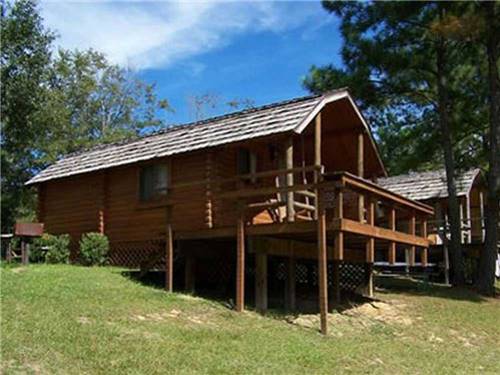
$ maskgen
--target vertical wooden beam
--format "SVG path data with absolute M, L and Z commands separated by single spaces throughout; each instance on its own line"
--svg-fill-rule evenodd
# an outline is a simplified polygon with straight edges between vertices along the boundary
M 466 234 L 467 243 L 471 243 L 472 241 L 472 229 L 471 210 L 471 206 L 470 193 L 468 193 L 465 198 L 465 207 L 466 213 L 465 211 L 466 218 L 465 222 L 467 227 Z
M 389 243 L 388 256 L 388 260 L 390 264 L 394 264 L 396 260 L 396 244 L 393 240 Z M 394 230 L 392 231 L 396 230 L 396 212 L 394 207 L 391 207 L 389 211 L 389 229 Z
M 333 256 L 334 260 L 343 260 L 343 253 L 344 241 L 343 232 L 339 230 L 340 231 L 335 231 L 334 238 L 334 252 Z M 335 194 L 334 213 L 334 218 L 339 219 L 343 218 L 343 193 L 342 189 L 337 189 Z
M 373 263 L 366 263 L 365 266 L 365 275 L 366 291 L 366 295 L 371 298 L 373 297 L 374 293 L 373 272 Z
M 287 267 L 286 289 L 285 287 L 286 293 L 285 297 L 286 305 L 286 309 L 290 311 L 295 311 L 296 307 L 296 261 L 295 256 L 293 250 L 293 243 L 290 239 L 288 242 L 288 250 Z
M 416 227 L 416 221 L 415 214 L 416 213 L 412 212 L 412 215 L 409 221 L 409 233 L 413 235 L 415 235 Z M 415 250 L 416 252 L 415 246 L 410 246 L 409 251 L 409 262 L 408 262 L 411 267 L 413 267 L 415 263 Z
M 321 127 L 322 129 L 321 120 L 321 112 L 317 114 L 315 119 L 314 142 L 314 164 L 318 169 L 314 171 L 314 183 L 317 184 L 320 180 L 320 171 L 322 160 L 321 156 L 322 152 L 321 141 L 322 140 L 321 133 Z M 317 221 L 318 217 L 318 204 L 316 204 L 316 209 L 314 215 L 314 217 Z M 317 189 L 316 192 L 316 203 L 318 200 L 319 194 Z
M 484 242 L 485 240 L 485 217 L 484 202 L 484 198 L 483 193 L 481 190 L 479 193 L 480 217 L 481 235 L 481 242 Z
M 289 136 L 286 141 L 285 153 L 286 161 L 286 169 L 293 169 L 293 136 Z M 292 223 L 295 219 L 294 196 L 294 192 L 290 190 L 287 194 L 287 220 Z M 286 176 L 286 186 L 288 187 L 293 186 L 294 182 L 294 174 L 289 172 Z
M 364 137 L 363 132 L 358 133 L 357 144 L 357 175 L 362 178 L 364 177 Z
M 362 132 L 359 132 L 357 139 L 357 175 L 362 178 L 364 177 L 364 137 Z M 365 202 L 363 194 L 358 194 L 358 220 L 363 223 L 364 221 L 364 208 Z
M 240 208 L 240 213 L 237 222 L 237 253 L 236 276 L 236 311 L 241 312 L 244 310 L 244 284 L 245 280 L 244 276 L 245 262 L 245 231 L 244 214 L 242 208 Z
M 429 248 L 425 247 L 422 249 L 421 262 L 423 267 L 426 267 L 428 262 L 428 249 Z M 427 238 L 427 219 L 423 219 L 422 222 L 422 229 L 421 227 L 422 234 L 421 232 L 422 237 Z
M 321 333 L 326 335 L 328 330 L 327 318 L 328 310 L 328 293 L 327 270 L 327 253 L 326 230 L 326 213 L 324 207 L 324 203 L 320 199 L 317 225 L 318 247 L 318 275 L 319 297 L 319 305 L 321 328 L 320 326 Z
M 167 234 L 166 235 L 166 262 L 165 266 L 166 270 L 165 279 L 165 288 L 167 292 L 173 292 L 173 254 L 174 250 L 173 243 L 173 233 L 171 224 L 167 222 L 166 230 Z
M 372 263 L 374 262 L 375 254 L 375 239 L 371 237 L 367 239 L 366 244 L 366 262 L 368 263 Z M 367 218 L 368 224 L 374 226 L 375 222 L 375 203 L 373 199 L 369 197 L 368 202 L 368 207 Z
M 267 265 L 267 254 L 264 252 L 256 252 L 255 255 L 256 266 L 255 285 L 255 303 L 257 311 L 261 313 L 266 313 L 268 306 L 268 298 Z

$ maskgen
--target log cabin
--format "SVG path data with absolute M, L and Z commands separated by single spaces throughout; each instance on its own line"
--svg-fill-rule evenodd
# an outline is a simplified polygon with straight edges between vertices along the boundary
M 87 151 L 68 155 L 35 176 L 27 184 L 38 189 L 38 219 L 50 234 L 69 233 L 73 240 L 72 255 L 77 258 L 79 236 L 90 231 L 105 234 L 110 240 L 112 264 L 148 268 L 155 266 L 165 269 L 165 289 L 171 291 L 181 285 L 188 290 L 200 289 L 217 278 L 216 284 L 229 289 L 234 296 L 236 310 L 241 312 L 252 298 L 258 311 L 265 312 L 274 295 L 281 293 L 286 307 L 292 310 L 296 308 L 298 294 L 308 286 L 316 289 L 315 299 L 321 318 L 321 332 L 327 332 L 327 314 L 332 303 L 339 303 L 341 292 L 351 289 L 373 295 L 373 264 L 376 252 L 382 252 L 389 262 L 395 262 L 397 252 L 410 249 L 412 262 L 427 263 L 427 221 L 434 213 L 432 207 L 381 187 L 375 183 L 376 179 L 387 175 L 369 126 L 347 89 L 341 89 L 324 94 L 294 99 L 179 126 L 134 140 L 101 146 Z
M 446 174 L 445 169 L 433 170 L 435 171 L 418 172 L 376 179 L 378 184 L 387 189 L 410 199 L 416 200 L 434 207 L 435 215 L 429 222 L 428 234 L 431 244 L 429 251 L 429 261 L 442 268 L 445 283 L 449 283 L 449 267 L 448 242 L 450 238 L 450 225 L 448 217 L 448 194 Z M 481 170 L 477 169 L 463 170 L 458 172 L 455 181 L 459 206 L 461 230 L 461 241 L 466 263 L 466 278 L 472 283 L 481 249 L 484 247 L 485 237 L 485 208 L 486 182 Z M 407 263 L 406 259 L 403 264 Z

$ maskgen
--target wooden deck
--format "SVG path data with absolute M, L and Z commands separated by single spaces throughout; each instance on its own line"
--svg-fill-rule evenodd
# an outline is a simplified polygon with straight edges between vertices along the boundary
M 384 189 L 371 182 L 346 172 L 322 173 L 322 166 L 304 167 L 262 172 L 219 181 L 212 181 L 211 185 L 225 188 L 214 188 L 213 195 L 232 202 L 239 215 L 233 226 L 216 226 L 202 230 L 173 232 L 169 229 L 170 236 L 167 242 L 167 259 L 172 259 L 173 239 L 180 240 L 235 238 L 237 259 L 236 280 L 236 311 L 243 311 L 245 303 L 244 288 L 246 237 L 297 240 L 314 245 L 294 252 L 293 257 L 316 258 L 318 262 L 318 278 L 321 321 L 321 331 L 326 334 L 326 316 L 328 309 L 328 291 L 326 273 L 328 260 L 333 261 L 335 270 L 342 261 L 352 258 L 350 253 L 362 251 L 364 255 L 359 261 L 373 266 L 376 251 L 386 252 L 389 264 L 395 264 L 398 251 L 410 251 L 410 260 L 414 265 L 416 252 L 420 251 L 420 265 L 425 266 L 427 262 L 427 250 L 430 244 L 427 234 L 427 221 L 434 211 L 431 207 L 405 198 Z M 283 256 L 291 256 L 284 247 L 277 246 L 275 242 L 273 246 L 263 246 L 257 250 L 259 256 L 256 279 L 266 278 L 265 256 L 278 253 Z M 315 182 L 294 184 L 290 182 L 285 186 L 272 186 L 280 176 L 294 175 L 298 173 L 311 173 Z M 302 192 L 309 192 L 309 203 L 293 204 L 297 196 L 303 196 Z M 249 180 L 257 181 L 266 177 L 267 184 L 253 185 L 243 183 Z M 267 214 L 272 221 L 262 223 L 254 218 Z M 369 270 L 369 295 L 373 294 L 371 266 Z M 167 276 L 167 291 L 172 289 L 172 278 Z M 307 207 L 309 216 L 298 210 L 303 207 Z M 167 261 L 168 273 L 172 271 L 172 263 Z M 265 291 L 255 299 L 263 301 Z M 267 304 L 259 301 L 259 310 Z M 340 292 L 334 288 L 334 293 L 337 297 Z

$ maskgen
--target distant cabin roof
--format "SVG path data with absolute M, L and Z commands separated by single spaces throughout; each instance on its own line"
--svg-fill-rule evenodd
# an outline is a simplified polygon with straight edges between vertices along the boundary
M 100 146 L 83 152 L 70 154 L 42 171 L 27 182 L 28 185 L 70 176 L 153 159 L 222 145 L 280 133 L 291 132 L 301 133 L 307 125 L 321 109 L 325 104 L 343 99 L 349 99 L 355 107 L 354 102 L 346 89 L 341 89 L 321 95 L 308 96 L 241 111 L 205 120 L 183 125 L 178 125 L 166 130 L 134 140 Z
M 393 192 L 414 200 L 423 201 L 431 199 L 442 198 L 448 197 L 446 174 L 444 169 L 439 170 L 423 172 L 413 172 L 408 174 L 377 179 L 377 184 Z M 462 196 L 468 194 L 473 184 L 476 177 L 480 172 L 479 168 L 460 172 L 456 180 L 457 190 L 457 196 Z

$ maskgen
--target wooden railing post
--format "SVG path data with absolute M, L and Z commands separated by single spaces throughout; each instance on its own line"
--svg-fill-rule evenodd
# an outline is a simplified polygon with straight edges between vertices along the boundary
M 336 230 L 334 240 L 335 241 L 334 246 L 334 257 L 333 255 L 334 260 L 338 261 L 343 259 L 343 255 L 344 239 L 342 230 Z M 334 210 L 334 218 L 339 220 L 343 218 L 343 192 L 342 188 L 338 188 L 340 189 L 336 189 L 335 197 Z
M 413 211 L 409 223 L 409 233 L 413 235 L 415 235 L 416 229 L 416 221 L 415 214 Z M 408 262 L 411 267 L 413 267 L 415 263 L 415 246 L 410 246 L 409 251 L 409 262 Z
M 389 245 L 388 254 L 388 260 L 390 264 L 394 264 L 396 260 L 396 244 L 394 241 L 390 241 Z M 394 207 L 391 207 L 389 211 L 389 229 L 393 230 L 394 232 L 396 229 L 396 211 Z
M 292 222 L 295 220 L 294 191 L 287 191 L 287 221 Z M 293 169 L 293 137 L 291 136 L 287 139 L 285 152 L 286 156 L 286 169 Z M 294 173 L 287 173 L 286 178 L 286 186 L 290 187 L 294 185 Z
M 328 308 L 328 292 L 327 269 L 327 253 L 326 230 L 326 214 L 321 190 L 320 189 L 318 199 L 319 205 L 317 225 L 318 247 L 318 276 L 319 296 L 321 331 L 321 333 L 326 335 L 328 331 L 328 324 L 327 320 Z
M 369 237 L 366 242 L 366 261 L 365 270 L 367 289 L 367 293 L 368 297 L 373 297 L 373 288 L 374 290 L 373 281 L 373 264 L 375 260 L 375 241 L 373 237 Z M 373 198 L 369 197 L 367 201 L 367 207 L 368 209 L 367 214 L 367 218 L 368 224 L 374 226 L 375 224 L 375 203 Z
M 242 207 L 239 207 L 239 216 L 237 222 L 237 256 L 236 279 L 236 311 L 241 312 L 244 310 L 244 287 L 245 251 L 245 231 L 244 212 Z
M 428 262 L 428 248 L 426 247 L 422 248 L 421 261 L 423 267 L 426 267 Z M 427 238 L 427 219 L 423 219 L 422 224 L 422 229 L 421 227 L 422 233 L 422 237 Z

